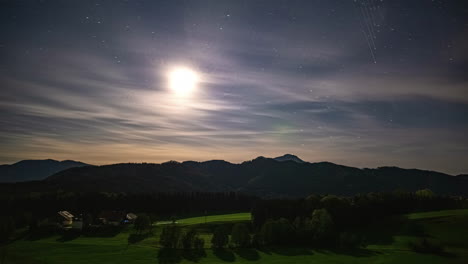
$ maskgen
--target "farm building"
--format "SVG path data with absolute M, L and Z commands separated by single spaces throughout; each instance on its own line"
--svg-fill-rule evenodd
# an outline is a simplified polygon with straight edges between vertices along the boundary
M 59 224 L 60 224 L 62 228 L 70 228 L 72 227 L 74 215 L 67 211 L 60 211 L 58 212 L 59 218 Z
M 83 219 L 80 214 L 80 216 L 74 216 L 73 214 L 68 211 L 60 211 L 58 212 L 59 220 L 58 218 L 58 223 L 62 228 L 67 229 L 80 229 L 80 231 L 83 227 Z
M 136 220 L 137 216 L 136 214 L 132 213 L 127 213 L 126 215 L 126 219 L 123 221 L 127 223 L 132 223 Z
M 109 225 L 117 226 L 121 224 L 128 223 L 132 223 L 137 217 L 135 214 L 131 213 L 126 213 L 122 211 L 104 211 L 99 214 L 98 218 L 101 222 L 102 224 Z

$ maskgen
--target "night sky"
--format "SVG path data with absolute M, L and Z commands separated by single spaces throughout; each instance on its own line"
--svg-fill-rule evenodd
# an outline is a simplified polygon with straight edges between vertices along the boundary
M 310 162 L 326 161 L 358 167 L 374 167 L 388 165 L 436 170 L 454 174 L 468 173 L 468 3 L 461 1 L 371 0 L 241 1 L 20 1 L 0 1 L 0 163 L 10 163 L 25 159 L 72 159 L 93 164 L 221 159 L 238 162 L 261 156 L 273 157 L 290 152 Z M 198 82 L 190 93 L 178 94 L 170 86 L 169 76 L 174 69 L 185 68 L 196 74 Z

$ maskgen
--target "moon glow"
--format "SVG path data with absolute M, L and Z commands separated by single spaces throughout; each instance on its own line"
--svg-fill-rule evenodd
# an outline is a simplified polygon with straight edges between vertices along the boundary
M 172 91 L 178 95 L 182 96 L 186 96 L 192 93 L 196 88 L 199 78 L 198 74 L 191 69 L 187 68 L 179 67 L 181 68 L 176 68 L 169 72 L 169 87 Z

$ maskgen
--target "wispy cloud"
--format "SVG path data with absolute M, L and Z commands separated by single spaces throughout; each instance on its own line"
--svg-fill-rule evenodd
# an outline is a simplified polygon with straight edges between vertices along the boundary
M 34 34 L 33 39 L 39 46 L 26 42 L 23 35 L 10 34 L 16 38 L 15 45 L 2 46 L 1 53 L 8 59 L 2 63 L 0 106 L 0 162 L 10 162 L 25 158 L 75 159 L 96 164 L 130 161 L 145 161 L 225 159 L 237 162 L 260 155 L 273 156 L 289 152 L 311 161 L 325 160 L 359 166 L 397 165 L 441 170 L 456 173 L 468 170 L 461 158 L 468 154 L 466 137 L 468 111 L 467 80 L 460 72 L 466 65 L 466 49 L 456 48 L 450 56 L 460 58 L 455 62 L 449 61 L 441 50 L 430 59 L 417 52 L 410 54 L 405 49 L 413 50 L 417 47 L 395 42 L 394 22 L 381 18 L 384 29 L 378 36 L 379 48 L 377 65 L 371 61 L 357 16 L 348 12 L 352 5 L 327 2 L 317 6 L 303 1 L 300 9 L 278 7 L 262 11 L 260 3 L 238 4 L 220 4 L 215 1 L 208 6 L 192 1 L 181 8 L 166 4 L 159 7 L 157 16 L 146 12 L 138 5 L 133 12 L 121 6 L 114 10 L 121 19 L 105 16 L 104 10 L 78 18 L 76 24 L 66 24 L 49 33 L 46 25 L 29 26 L 42 34 Z M 177 97 L 167 89 L 167 71 L 177 65 L 188 65 L 200 73 L 201 80 L 195 93 L 187 98 Z M 457 30 L 454 38 L 465 40 Z M 394 10 L 390 7 L 384 11 L 391 15 Z M 172 9 L 173 17 L 163 16 Z M 26 27 L 20 27 L 20 32 L 29 32 Z

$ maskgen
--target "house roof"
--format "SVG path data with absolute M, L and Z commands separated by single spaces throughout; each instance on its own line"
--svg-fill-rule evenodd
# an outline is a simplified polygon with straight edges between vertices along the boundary
M 135 220 L 137 217 L 137 215 L 133 213 L 128 213 L 126 216 L 127 219 L 130 220 Z
M 59 211 L 58 214 L 67 220 L 73 220 L 73 216 L 74 217 L 70 212 L 66 211 Z

